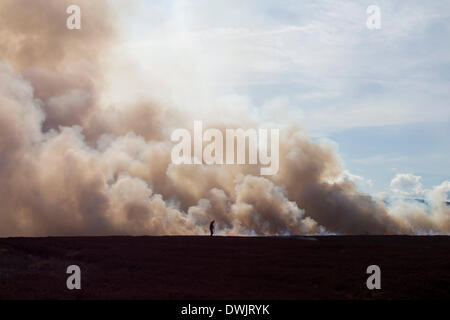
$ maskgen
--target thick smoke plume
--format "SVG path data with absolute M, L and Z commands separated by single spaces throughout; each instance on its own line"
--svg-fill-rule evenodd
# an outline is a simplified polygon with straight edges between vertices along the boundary
M 280 169 L 277 175 L 266 177 L 258 176 L 259 169 L 254 166 L 227 166 L 171 165 L 170 154 L 173 143 L 169 140 L 171 129 L 191 126 L 196 114 L 182 113 L 158 101 L 132 101 L 121 107 L 103 105 L 102 99 L 107 67 L 102 61 L 116 41 L 113 13 L 103 0 L 77 1 L 84 15 L 82 31 L 73 32 L 65 28 L 65 10 L 71 2 L 59 0 L 3 0 L 0 7 L 0 236 L 96 235 L 119 234 L 205 234 L 210 220 L 216 220 L 219 233 L 237 235 L 272 235 L 336 233 L 343 234 L 391 234 L 427 232 L 450 233 L 449 208 L 442 205 L 442 196 L 437 189 L 432 196 L 436 198 L 432 213 L 421 207 L 399 203 L 391 210 L 369 196 L 358 192 L 353 182 L 338 179 L 343 172 L 335 150 L 325 143 L 311 141 L 305 132 L 280 120 L 283 129 L 280 139 Z M 243 111 L 236 120 L 199 119 L 216 128 L 253 127 L 257 124 Z

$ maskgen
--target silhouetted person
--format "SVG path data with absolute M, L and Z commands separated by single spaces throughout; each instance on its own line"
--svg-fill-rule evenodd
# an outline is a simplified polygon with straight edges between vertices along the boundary
M 211 234 L 209 235 L 213 236 L 214 235 L 215 227 L 214 225 L 215 221 L 213 220 L 210 224 L 210 230 Z

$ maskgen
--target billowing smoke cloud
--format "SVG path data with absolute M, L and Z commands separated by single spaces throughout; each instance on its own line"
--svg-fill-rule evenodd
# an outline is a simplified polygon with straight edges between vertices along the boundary
M 450 182 L 446 181 L 430 190 L 424 189 L 421 183 L 421 177 L 408 173 L 398 174 L 391 180 L 391 188 L 393 193 L 402 196 L 392 200 L 391 211 L 403 220 L 407 224 L 409 228 L 420 234 L 439 233 L 441 232 L 448 233 L 450 225 L 450 208 L 449 204 L 450 186 Z
M 423 188 L 421 182 L 421 177 L 408 173 L 405 174 L 397 174 L 392 180 L 390 185 L 393 192 L 402 196 L 413 197 L 423 197 Z
M 215 219 L 221 234 L 249 235 L 338 233 L 343 234 L 391 234 L 424 232 L 449 233 L 449 207 L 440 205 L 445 186 L 436 189 L 431 195 L 435 202 L 432 213 L 413 207 L 405 209 L 398 205 L 391 210 L 369 196 L 358 192 L 352 179 L 339 179 L 344 172 L 333 147 L 323 142 L 312 142 L 303 131 L 280 120 L 282 128 L 280 140 L 280 169 L 277 175 L 265 177 L 259 176 L 259 168 L 251 166 L 172 165 L 169 157 L 173 143 L 169 139 L 172 129 L 190 126 L 197 115 L 177 110 L 159 101 L 131 101 L 125 106 L 103 105 L 102 100 L 107 65 L 103 62 L 115 40 L 112 12 L 104 1 L 77 1 L 84 15 L 82 30 L 71 32 L 65 28 L 65 10 L 70 1 L 52 0 L 3 0 L 0 8 L 0 236 L 93 235 L 120 234 L 204 234 L 210 221 Z M 257 125 L 251 115 L 244 110 L 233 120 L 202 119 L 209 125 L 217 128 L 238 127 L 246 128 Z

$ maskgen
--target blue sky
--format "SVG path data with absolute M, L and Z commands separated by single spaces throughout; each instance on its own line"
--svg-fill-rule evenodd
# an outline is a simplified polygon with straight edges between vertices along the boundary
M 289 117 L 305 128 L 314 139 L 323 138 L 336 142 L 346 171 L 363 178 L 357 182 L 362 190 L 373 193 L 389 190 L 391 181 L 397 174 L 406 173 L 421 177 L 422 188 L 430 188 L 450 179 L 450 141 L 450 1 L 399 1 L 260 1 L 165 1 L 139 2 L 137 9 L 126 12 L 123 32 L 125 43 L 122 49 L 131 51 L 140 69 L 161 80 L 158 84 L 161 95 L 189 85 L 189 90 L 179 89 L 173 101 L 195 101 L 201 105 L 215 100 L 211 97 L 229 97 L 258 109 L 270 105 L 289 111 Z M 368 5 L 378 5 L 381 11 L 381 30 L 369 30 L 366 26 Z

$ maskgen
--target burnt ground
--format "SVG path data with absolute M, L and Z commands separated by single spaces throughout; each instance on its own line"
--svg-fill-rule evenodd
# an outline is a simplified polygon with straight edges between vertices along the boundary
M 421 299 L 450 299 L 450 236 L 331 236 L 310 238 L 306 237 L 224 237 L 193 236 L 186 237 L 61 237 L 39 238 L 0 238 L 0 299 Z M 80 265 L 82 275 L 82 289 L 69 291 L 66 287 L 66 267 L 72 264 Z M 366 267 L 375 263 L 381 267 L 381 290 L 368 290 L 365 283 L 367 278 Z

